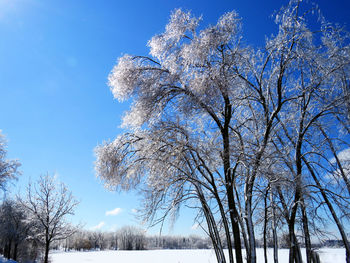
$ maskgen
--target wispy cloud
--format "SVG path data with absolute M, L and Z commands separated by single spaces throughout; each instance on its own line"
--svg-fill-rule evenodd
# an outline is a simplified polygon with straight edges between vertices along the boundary
M 131 209 L 131 213 L 135 214 L 139 211 L 137 209 Z
M 338 153 L 338 158 L 341 162 L 350 161 L 350 148 L 347 148 L 343 150 Z M 329 161 L 333 164 L 337 161 L 336 160 L 334 157 Z
M 115 209 L 108 211 L 105 212 L 106 216 L 110 216 L 108 215 L 114 216 L 119 214 L 123 211 L 122 210 L 121 208 L 115 208 Z
M 198 229 L 199 228 L 199 224 L 197 223 L 196 223 L 192 225 L 191 229 L 194 230 Z
M 101 222 L 97 225 L 90 228 L 92 230 L 98 230 L 102 228 L 105 224 L 105 222 L 101 221 L 103 222 Z

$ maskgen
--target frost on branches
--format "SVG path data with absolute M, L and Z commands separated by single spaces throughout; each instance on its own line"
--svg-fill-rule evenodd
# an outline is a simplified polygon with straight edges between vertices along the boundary
M 49 251 L 53 242 L 59 240 L 65 239 L 70 236 L 76 231 L 66 219 L 69 215 L 73 215 L 78 202 L 64 184 L 57 181 L 55 177 L 48 174 L 46 175 L 42 175 L 35 184 L 29 183 L 26 192 L 25 198 L 19 199 L 27 216 L 27 223 L 31 225 L 31 230 L 32 236 L 27 239 L 34 240 L 44 246 L 44 256 L 43 263 L 49 263 Z
M 319 14 L 318 30 L 309 30 L 308 21 L 315 18 L 309 10 L 317 7 L 305 5 L 300 1 L 291 1 L 287 6 L 282 8 L 275 18 L 279 33 L 267 39 L 264 47 L 258 49 L 242 44 L 241 21 L 236 12 L 225 13 L 215 25 L 199 30 L 201 19 L 179 9 L 174 11 L 164 33 L 153 37 L 148 44 L 150 51 L 149 56 L 122 56 L 108 78 L 113 96 L 120 101 L 132 100 L 130 110 L 124 115 L 122 125 L 127 131 L 110 142 L 106 142 L 96 148 L 96 173 L 105 183 L 107 188 L 127 190 L 137 187 L 144 196 L 143 215 L 146 220 L 152 223 L 162 222 L 168 216 L 176 218 L 182 203 L 195 208 L 198 214 L 196 219 L 211 238 L 218 262 L 234 262 L 233 248 L 236 262 L 243 262 L 241 243 L 246 249 L 248 262 L 256 262 L 256 231 L 263 229 L 262 242 L 267 247 L 267 237 L 272 236 L 276 261 L 278 245 L 285 236 L 288 240 L 290 262 L 301 262 L 300 243 L 305 243 L 308 263 L 313 255 L 310 236 L 324 234 L 319 231 L 321 224 L 334 223 L 343 239 L 350 261 L 350 249 L 343 220 L 349 206 L 350 186 L 347 169 L 343 169 L 342 152 L 349 148 L 349 99 L 350 50 L 348 32 L 327 22 Z M 222 250 L 229 247 L 229 255 L 226 259 Z M 296 229 L 302 229 L 302 236 L 296 235 Z
M 19 174 L 20 176 L 20 172 L 18 170 L 18 169 L 21 165 L 18 160 L 10 160 L 6 158 L 7 156 L 7 143 L 5 137 L 1 132 L 1 129 L 0 132 L 0 190 L 5 191 L 6 189 L 6 184 L 9 180 L 14 179 L 16 179 Z

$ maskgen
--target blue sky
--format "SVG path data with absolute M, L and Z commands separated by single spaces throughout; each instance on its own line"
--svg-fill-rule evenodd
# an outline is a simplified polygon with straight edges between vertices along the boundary
M 214 24 L 222 13 L 235 9 L 243 19 L 244 40 L 251 45 L 261 45 L 265 37 L 276 31 L 271 14 L 287 1 L 246 1 L 230 0 L 175 1 L 153 0 L 144 1 L 80 0 L 0 0 L 0 128 L 8 140 L 8 152 L 10 158 L 18 158 L 22 164 L 22 175 L 10 191 L 17 193 L 23 190 L 29 179 L 36 180 L 40 174 L 54 173 L 66 184 L 81 203 L 77 209 L 73 222 L 81 222 L 88 229 L 98 226 L 103 230 L 110 230 L 126 225 L 138 224 L 132 212 L 140 206 L 139 197 L 133 193 L 112 193 L 104 189 L 102 184 L 94 175 L 94 147 L 105 140 L 113 138 L 123 131 L 119 128 L 121 115 L 128 107 L 127 103 L 122 104 L 114 100 L 106 83 L 107 77 L 118 57 L 126 53 L 141 55 L 148 55 L 147 41 L 154 35 L 163 31 L 172 10 L 179 7 L 191 11 L 196 15 L 203 15 L 203 24 Z M 350 2 L 343 0 L 323 0 L 318 2 L 323 13 L 328 20 L 345 24 L 349 30 L 350 18 Z M 192 211 L 185 210 L 171 231 L 167 226 L 163 232 L 174 234 L 184 234 L 199 233 L 191 228 L 193 224 Z M 158 229 L 152 228 L 149 233 L 156 233 Z

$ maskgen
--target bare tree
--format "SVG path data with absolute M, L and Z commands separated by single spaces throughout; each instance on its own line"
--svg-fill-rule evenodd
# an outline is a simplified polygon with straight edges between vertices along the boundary
M 345 127 L 345 136 L 338 132 L 337 136 L 348 142 L 349 138 L 345 123 L 349 98 L 350 58 L 349 35 L 340 28 L 329 24 L 321 16 L 319 30 L 310 30 L 307 19 L 312 12 L 306 12 L 300 0 L 292 0 L 275 16 L 279 33 L 268 38 L 264 47 L 257 50 L 241 44 L 240 19 L 235 12 L 224 14 L 215 25 L 198 31 L 199 20 L 188 12 L 175 10 L 164 32 L 149 40 L 150 56 L 122 56 L 110 75 L 109 82 L 114 97 L 122 101 L 130 98 L 134 100 L 130 110 L 124 117 L 123 125 L 130 130 L 113 141 L 97 147 L 96 172 L 111 189 L 127 190 L 140 186 L 144 195 L 145 219 L 157 223 L 171 214 L 175 219 L 181 204 L 188 202 L 198 211 L 198 216 L 207 223 L 206 229 L 211 239 L 219 263 L 227 262 L 222 250 L 227 245 L 229 253 L 228 260 L 234 262 L 232 250 L 234 248 L 237 263 L 243 263 L 241 241 L 242 236 L 246 249 L 248 262 L 256 263 L 256 248 L 255 233 L 257 208 L 264 207 L 266 228 L 270 217 L 273 225 L 277 224 L 277 208 L 281 208 L 284 222 L 288 225 L 290 252 L 289 262 L 301 262 L 300 246 L 296 234 L 296 227 L 300 225 L 303 231 L 309 263 L 311 258 L 310 219 L 307 214 L 312 210 L 306 203 L 321 199 L 320 187 L 315 187 L 311 172 L 315 165 L 309 167 L 307 163 L 317 163 L 319 177 L 326 177 L 325 169 L 321 169 L 324 162 L 329 163 L 336 151 L 329 151 L 331 145 L 329 141 L 327 151 L 323 153 L 320 147 L 335 125 Z M 349 195 L 345 192 L 338 210 L 343 216 Z M 341 185 L 347 185 L 347 178 L 340 171 Z M 269 199 L 273 216 L 267 217 Z M 332 165 L 341 168 L 345 165 L 336 160 Z M 318 125 L 324 127 L 328 135 L 323 135 Z M 159 211 L 163 212 L 159 219 Z
M 74 214 L 74 210 L 78 203 L 71 193 L 63 183 L 58 183 L 54 177 L 48 174 L 40 177 L 36 184 L 30 183 L 27 188 L 25 199 L 21 201 L 26 210 L 29 214 L 32 226 L 32 230 L 34 233 L 33 238 L 44 245 L 45 252 L 44 257 L 44 263 L 48 263 L 48 257 L 51 243 L 56 240 L 64 239 L 73 234 L 75 230 L 66 220 L 66 216 Z

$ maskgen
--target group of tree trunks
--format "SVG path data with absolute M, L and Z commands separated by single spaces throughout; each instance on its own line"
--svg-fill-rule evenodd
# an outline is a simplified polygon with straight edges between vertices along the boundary
M 127 190 L 138 188 L 144 196 L 142 216 L 152 224 L 161 222 L 168 217 L 175 219 L 183 203 L 198 210 L 197 220 L 211 238 L 218 262 L 243 262 L 242 248 L 246 250 L 247 262 L 256 263 L 256 233 L 262 229 L 263 238 L 273 236 L 274 262 L 278 261 L 277 251 L 283 234 L 287 233 L 289 245 L 289 263 L 301 262 L 300 245 L 306 246 L 307 263 L 318 260 L 311 244 L 315 241 L 310 236 L 326 236 L 325 225 L 332 224 L 336 226 L 345 246 L 347 262 L 350 262 L 350 248 L 344 225 L 349 220 L 350 186 L 348 176 L 350 169 L 349 131 L 350 93 L 350 50 L 348 33 L 338 26 L 328 23 L 321 15 L 316 23 L 313 14 L 318 8 L 293 0 L 276 14 L 277 34 L 267 38 L 265 46 L 259 49 L 243 44 L 240 19 L 235 12 L 225 13 L 217 24 L 198 30 L 200 19 L 179 9 L 174 11 L 164 33 L 154 36 L 149 42 L 150 56 L 122 56 L 108 78 L 113 96 L 120 101 L 132 98 L 133 102 L 122 123 L 129 130 L 112 141 L 96 147 L 96 171 L 109 188 Z M 224 256 L 223 247 L 229 247 L 228 259 Z

